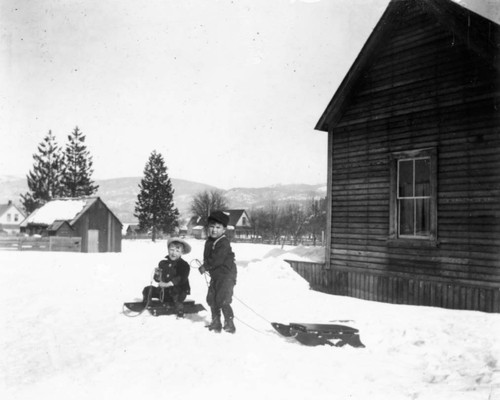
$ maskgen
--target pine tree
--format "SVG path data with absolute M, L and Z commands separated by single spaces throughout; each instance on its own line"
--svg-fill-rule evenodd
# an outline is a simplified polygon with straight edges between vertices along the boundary
M 61 150 L 50 130 L 38 147 L 38 153 L 32 155 L 35 161 L 32 169 L 27 176 L 27 182 L 29 190 L 25 195 L 21 195 L 21 200 L 23 207 L 27 213 L 30 213 L 39 207 L 55 197 L 63 196 L 64 192 L 62 181 L 62 172 L 64 168 L 63 157 Z
M 63 184 L 65 188 L 65 195 L 69 197 L 73 197 L 90 196 L 97 192 L 98 187 L 91 178 L 93 171 L 92 167 L 93 163 L 92 158 L 85 144 L 85 135 L 76 126 L 72 133 L 68 137 L 68 142 L 66 145 L 64 154 L 65 168 L 63 175 Z
M 150 156 L 144 170 L 144 176 L 139 185 L 140 191 L 137 197 L 134 216 L 139 219 L 139 229 L 143 232 L 152 229 L 152 240 L 155 241 L 158 233 L 171 233 L 178 225 L 179 211 L 174 207 L 173 198 L 174 190 L 170 179 L 167 173 L 167 168 L 161 154 L 153 151 Z

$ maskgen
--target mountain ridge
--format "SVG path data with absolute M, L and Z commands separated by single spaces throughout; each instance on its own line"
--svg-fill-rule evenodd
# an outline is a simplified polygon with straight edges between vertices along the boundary
M 326 184 L 278 184 L 266 187 L 254 188 L 240 187 L 224 190 L 208 184 L 181 179 L 171 178 L 172 185 L 174 189 L 174 202 L 179 211 L 182 220 L 190 218 L 190 207 L 193 196 L 204 190 L 219 190 L 225 195 L 229 203 L 229 207 L 233 209 L 249 209 L 262 207 L 272 202 L 278 203 L 295 202 L 303 203 L 315 198 L 325 197 L 326 193 Z M 133 215 L 139 189 L 139 183 L 143 177 L 119 177 L 121 178 L 96 179 L 95 183 L 100 186 L 97 193 L 119 219 L 123 223 L 135 223 L 136 219 Z M 12 200 L 15 204 L 20 205 L 20 195 L 28 191 L 26 178 L 17 178 L 10 176 L 0 176 L 0 205 Z

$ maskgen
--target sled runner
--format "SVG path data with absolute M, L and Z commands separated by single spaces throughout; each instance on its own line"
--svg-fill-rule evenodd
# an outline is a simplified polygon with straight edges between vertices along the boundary
M 365 347 L 361 341 L 357 329 L 343 325 L 329 324 L 292 323 L 287 325 L 275 322 L 271 323 L 275 330 L 283 336 L 295 338 L 299 343 L 309 346 L 328 345 L 338 347 L 342 347 L 347 344 L 353 347 L 361 348 Z
M 145 307 L 143 302 L 128 302 L 124 303 L 124 312 L 137 313 L 141 313 L 146 310 L 153 316 L 168 315 L 172 315 L 176 314 L 174 303 L 165 302 L 165 303 L 155 300 L 151 300 L 146 307 Z M 205 310 L 204 305 L 195 303 L 193 300 L 188 300 L 183 302 L 183 310 L 184 314 L 193 314 Z

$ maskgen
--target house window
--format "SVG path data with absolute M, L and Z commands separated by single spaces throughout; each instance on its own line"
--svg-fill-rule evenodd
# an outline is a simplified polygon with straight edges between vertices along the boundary
M 247 223 L 247 221 L 246 217 L 242 217 L 242 223 L 245 227 Z
M 17 222 L 19 221 L 19 216 L 20 215 L 16 214 L 14 216 L 14 221 Z
M 11 214 L 7 214 L 7 222 L 11 222 Z
M 437 190 L 436 167 L 436 152 L 434 148 L 415 151 L 401 152 L 391 154 L 391 161 L 390 226 L 389 239 L 408 240 L 419 240 L 436 241 L 437 233 L 437 207 L 436 194 Z

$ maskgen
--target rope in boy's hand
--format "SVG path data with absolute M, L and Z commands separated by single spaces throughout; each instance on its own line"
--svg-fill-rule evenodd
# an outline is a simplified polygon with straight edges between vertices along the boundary
M 190 263 L 190 267 L 193 268 L 197 268 L 201 275 L 205 274 L 206 270 L 205 268 L 200 261 L 201 260 L 195 259 L 193 259 Z M 193 267 L 193 263 L 195 264 Z

